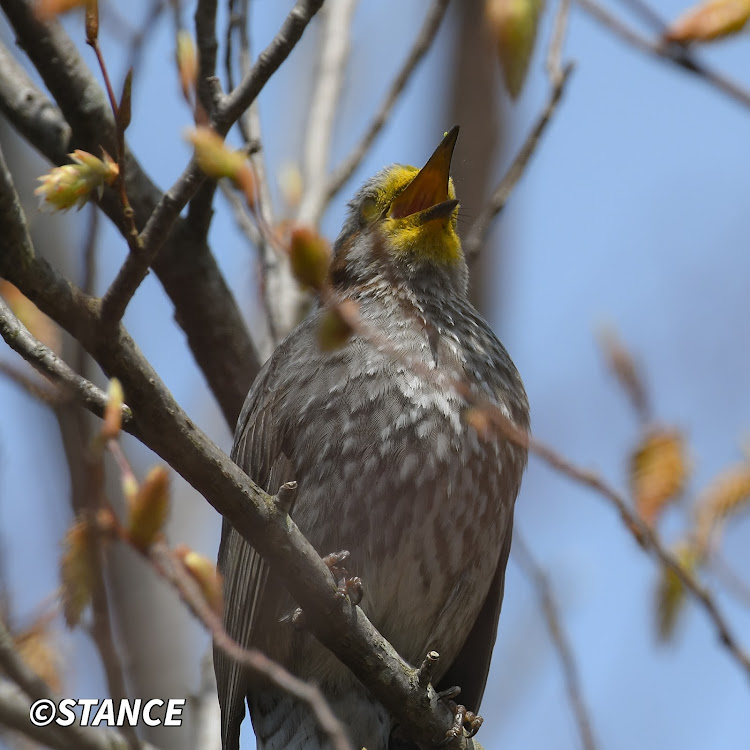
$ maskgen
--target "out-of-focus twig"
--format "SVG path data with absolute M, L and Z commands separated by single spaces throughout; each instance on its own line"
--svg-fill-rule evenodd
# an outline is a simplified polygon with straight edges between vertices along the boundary
M 593 735 L 592 724 L 583 697 L 579 672 L 571 645 L 562 626 L 558 605 L 555 600 L 548 576 L 533 556 L 527 544 L 516 528 L 513 533 L 513 545 L 512 552 L 514 558 L 531 583 L 540 601 L 550 637 L 561 662 L 569 701 L 577 723 L 584 750 L 596 750 L 597 746 Z
M 325 210 L 326 206 L 346 183 L 357 168 L 390 116 L 392 110 L 406 86 L 418 64 L 432 45 L 448 6 L 450 0 L 433 0 L 424 23 L 402 67 L 392 83 L 378 111 L 361 140 L 340 166 L 336 168 L 330 177 L 324 191 L 320 212 Z
M 294 676 L 278 663 L 256 649 L 244 649 L 227 634 L 217 614 L 213 611 L 195 582 L 184 569 L 181 563 L 163 542 L 156 542 L 150 548 L 149 557 L 156 572 L 175 587 L 182 599 L 193 614 L 211 633 L 214 644 L 235 660 L 255 673 L 263 676 L 273 684 L 307 704 L 314 713 L 321 728 L 330 741 L 334 750 L 352 750 L 344 728 L 339 719 L 335 716 L 319 688 L 313 682 L 306 682 Z
M 563 74 L 562 58 L 563 48 L 571 6 L 571 0 L 560 0 L 554 22 L 552 34 L 547 54 L 546 65 L 548 75 L 553 86 L 559 81 Z
M 0 297 L 0 335 L 6 342 L 35 368 L 53 382 L 72 394 L 90 411 L 99 417 L 103 416 L 107 401 L 107 395 L 99 388 L 75 372 L 57 355 L 50 349 L 34 338 L 13 313 L 5 302 Z M 129 407 L 123 406 L 123 425 L 125 429 L 132 425 L 132 416 Z
M 305 130 L 305 139 L 302 163 L 303 182 L 305 190 L 298 214 L 300 222 L 317 224 L 326 202 L 326 196 L 323 190 L 326 180 L 332 135 L 346 64 L 349 57 L 351 21 L 358 0 L 329 0 L 324 9 L 324 26 L 320 41 L 316 80 Z
M 523 174 L 557 108 L 573 69 L 573 64 L 569 63 L 563 67 L 553 85 L 547 103 L 507 171 L 475 221 L 464 243 L 464 252 L 467 260 L 470 264 L 478 255 L 485 240 L 492 219 L 502 211 L 513 190 Z
M 665 43 L 659 40 L 654 41 L 640 34 L 594 0 L 575 0 L 579 7 L 626 42 L 640 50 L 660 59 L 667 61 L 684 70 L 695 75 L 744 106 L 750 107 L 750 92 L 723 74 L 716 71 L 697 59 L 691 51 L 681 45 Z

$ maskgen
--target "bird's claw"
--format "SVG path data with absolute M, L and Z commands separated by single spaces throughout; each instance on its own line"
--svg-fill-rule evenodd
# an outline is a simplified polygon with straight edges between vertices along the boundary
M 337 584 L 336 596 L 340 598 L 348 598 L 353 606 L 357 605 L 362 601 L 363 595 L 363 587 L 361 578 L 357 576 L 351 576 L 343 564 L 350 559 L 350 552 L 346 550 L 340 552 L 329 554 L 322 558 L 324 562 L 330 570 L 333 577 Z
M 470 738 L 474 737 L 483 723 L 482 717 L 475 713 L 467 710 L 465 706 L 456 704 L 450 701 L 449 706 L 454 715 L 453 725 L 446 733 L 445 738 L 439 743 L 438 747 L 442 747 L 447 746 L 460 737 L 463 736 Z

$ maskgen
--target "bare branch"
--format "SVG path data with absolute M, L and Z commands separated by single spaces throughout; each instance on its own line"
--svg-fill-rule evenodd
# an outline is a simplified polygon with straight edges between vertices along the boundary
M 185 332 L 191 350 L 223 412 L 229 426 L 233 429 L 249 386 L 259 369 L 260 363 L 235 300 L 203 238 L 197 237 L 188 223 L 178 218 L 179 208 L 161 229 L 172 230 L 153 262 L 155 272 L 174 305 L 177 321 Z M 111 112 L 105 97 L 75 48 L 57 23 L 43 24 L 36 18 L 30 5 L 22 0 L 0 0 L 18 38 L 60 106 L 64 116 L 72 127 L 76 145 L 95 153 L 101 144 L 112 149 L 114 132 Z M 30 127 L 43 117 L 53 116 L 57 123 L 57 109 L 24 78 L 15 74 L 18 66 L 6 67 L 7 60 L 0 56 L 0 103 L 17 114 L 9 119 L 19 124 L 23 136 L 39 132 Z M 136 224 L 142 227 L 160 200 L 161 192 L 150 180 L 132 155 L 128 155 L 127 192 L 136 215 Z M 39 137 L 31 142 L 55 163 L 66 163 L 67 141 L 61 148 L 54 140 Z M 101 204 L 104 211 L 117 223 L 122 212 L 119 201 L 112 191 L 105 191 Z M 40 103 L 29 112 L 21 105 L 32 96 Z M 124 235 L 128 227 L 118 222 L 118 227 Z
M 99 305 L 63 280 L 43 261 L 30 257 L 17 264 L 14 247 L 0 253 L 0 274 L 15 283 L 41 310 L 61 323 L 84 345 L 108 374 L 120 378 L 141 440 L 200 492 L 286 580 L 291 594 L 304 610 L 310 631 L 366 684 L 376 698 L 427 745 L 442 740 L 453 723 L 453 715 L 431 687 L 420 688 L 416 669 L 406 663 L 374 627 L 360 609 L 337 597 L 335 583 L 318 553 L 269 495 L 251 481 L 185 414 L 121 326 L 103 339 L 97 334 Z
M 571 4 L 571 0 L 560 0 L 555 18 L 552 34 L 547 54 L 546 65 L 548 75 L 553 86 L 557 83 L 563 75 L 562 56 L 564 42 L 568 23 Z
M 583 698 L 579 673 L 571 645 L 562 626 L 559 611 L 548 576 L 534 558 L 523 537 L 514 528 L 513 543 L 513 555 L 535 590 L 540 602 L 551 639 L 561 661 L 569 701 L 577 723 L 584 750 L 596 750 L 597 745 L 594 739 L 591 723 Z
M 273 74 L 286 59 L 296 45 L 310 21 L 323 4 L 323 0 L 297 0 L 281 28 L 273 40 L 259 56 L 251 71 L 243 79 L 237 87 L 221 100 L 214 118 L 214 125 L 220 134 L 226 134 L 231 126 L 252 103 Z
M 0 110 L 9 120 L 17 130 L 23 133 L 25 138 L 41 151 L 54 156 L 53 161 L 59 162 L 65 159 L 70 148 L 71 128 L 65 121 L 59 108 L 38 90 L 22 67 L 12 56 L 6 46 L 0 43 Z
M 353 174 L 387 121 L 395 104 L 404 90 L 414 71 L 434 41 L 450 0 L 433 0 L 424 23 L 402 67 L 392 84 L 376 115 L 362 139 L 346 159 L 332 174 L 325 189 L 321 206 L 321 214 L 332 199 L 341 189 Z
M 0 334 L 9 346 L 17 352 L 41 373 L 63 389 L 71 392 L 82 405 L 98 417 L 102 417 L 107 403 L 107 394 L 92 383 L 81 377 L 50 349 L 34 338 L 15 316 L 2 298 L 0 298 Z M 129 407 L 123 406 L 123 428 L 128 430 L 132 429 L 132 415 Z
M 264 676 L 268 681 L 307 704 L 315 715 L 321 728 L 330 740 L 334 750 L 353 750 L 342 724 L 333 713 L 320 690 L 315 684 L 306 682 L 294 676 L 278 663 L 272 660 L 257 649 L 244 649 L 227 635 L 220 619 L 207 603 L 197 585 L 185 571 L 181 563 L 162 542 L 151 546 L 149 556 L 155 570 L 175 587 L 183 600 L 194 615 L 212 635 L 214 643 L 229 656 L 255 673 Z
M 667 61 L 684 70 L 697 76 L 712 86 L 746 107 L 750 107 L 750 92 L 737 83 L 698 60 L 690 50 L 680 45 L 650 40 L 623 22 L 594 0 L 575 0 L 579 6 L 598 22 L 609 29 L 626 42 L 640 50 L 660 59 Z
M 196 43 L 199 55 L 199 67 L 197 83 L 198 98 L 209 118 L 213 112 L 215 101 L 215 97 L 218 91 L 218 81 L 214 78 L 218 45 L 215 33 L 217 4 L 216 0 L 198 0 L 195 15 Z
M 624 525 L 639 545 L 653 556 L 664 567 L 673 572 L 701 606 L 712 623 L 720 641 L 750 678 L 750 654 L 744 650 L 712 596 L 664 545 L 654 529 L 644 522 L 630 507 L 625 498 L 594 472 L 577 466 L 551 448 L 522 432 L 495 408 L 487 413 L 493 424 L 509 439 L 519 445 L 526 446 L 533 453 L 554 469 L 576 482 L 593 490 L 613 505 L 621 517 Z
M 573 63 L 568 63 L 562 70 L 553 85 L 547 103 L 510 166 L 499 184 L 475 221 L 464 243 L 464 252 L 467 260 L 470 264 L 478 255 L 485 240 L 492 220 L 503 210 L 514 188 L 525 172 L 526 168 L 555 112 L 573 68 Z
M 330 0 L 324 11 L 324 26 L 319 49 L 318 72 L 305 131 L 306 135 L 302 164 L 303 181 L 305 192 L 297 217 L 303 223 L 317 223 L 323 211 L 325 196 L 321 189 L 325 184 L 330 154 L 330 148 L 345 68 L 349 56 L 351 23 L 357 0 Z

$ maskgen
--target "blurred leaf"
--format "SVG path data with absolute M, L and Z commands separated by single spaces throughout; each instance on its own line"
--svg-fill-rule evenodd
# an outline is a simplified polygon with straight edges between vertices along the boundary
M 112 378 L 109 383 L 108 390 L 108 397 L 101 429 L 101 436 L 103 440 L 113 440 L 117 438 L 121 429 L 122 415 L 122 410 L 124 403 L 124 395 L 122 387 L 117 378 Z
M 35 338 L 57 353 L 61 350 L 60 328 L 48 317 L 29 299 L 16 287 L 8 281 L 0 279 L 0 294 L 19 320 Z
M 522 89 L 533 51 L 539 22 L 544 5 L 543 0 L 485 0 L 485 16 L 495 41 L 506 87 L 512 98 L 516 99 Z
M 62 599 L 64 616 L 68 627 L 74 627 L 80 620 L 81 614 L 90 601 L 93 583 L 94 558 L 93 533 L 89 523 L 85 521 L 77 521 L 67 532 L 64 541 L 64 550 L 61 563 Z
M 326 279 L 330 262 L 331 252 L 328 241 L 312 228 L 304 226 L 297 226 L 292 229 L 290 238 L 289 247 L 290 262 L 293 275 L 300 285 L 316 290 L 321 289 Z
M 246 166 L 246 153 L 230 149 L 219 135 L 209 127 L 198 127 L 186 132 L 186 138 L 194 146 L 196 159 L 199 166 L 206 175 L 214 179 L 227 178 L 236 180 L 239 172 Z
M 133 70 L 131 67 L 127 73 L 123 84 L 123 88 L 118 107 L 117 116 L 117 128 L 120 133 L 124 133 L 130 125 L 132 114 L 132 84 Z
M 664 36 L 665 40 L 683 43 L 709 41 L 735 34 L 741 30 L 750 18 L 750 0 L 709 0 L 686 11 L 669 27 Z
M 332 351 L 341 348 L 346 345 L 352 335 L 353 330 L 348 322 L 342 312 L 347 312 L 336 308 L 328 308 L 323 313 L 318 324 L 318 339 L 319 345 L 322 351 Z M 340 304 L 340 308 L 344 306 L 355 305 L 352 301 L 347 300 Z M 350 309 L 356 313 L 356 306 Z
M 169 475 L 167 469 L 162 466 L 153 466 L 149 472 L 129 506 L 128 536 L 133 544 L 143 551 L 147 550 L 161 531 L 168 515 L 169 505 Z
M 48 21 L 63 13 L 86 4 L 88 0 L 38 0 L 34 7 L 35 14 L 40 21 Z
M 682 492 L 688 475 L 688 467 L 682 435 L 678 431 L 661 428 L 654 428 L 644 436 L 632 456 L 630 466 L 630 484 L 636 507 L 642 518 L 648 523 L 653 525 L 667 504 Z
M 710 538 L 715 529 L 732 516 L 750 507 L 750 464 L 744 463 L 727 469 L 717 476 L 713 482 L 702 492 L 696 504 L 696 538 L 701 549 L 707 552 L 710 544 Z
M 14 642 L 20 657 L 55 693 L 61 692 L 62 686 L 60 656 L 60 651 L 49 628 L 50 615 L 42 615 L 29 627 L 18 633 L 14 634 Z
M 176 55 L 181 88 L 183 96 L 188 104 L 192 104 L 193 94 L 195 90 L 198 72 L 198 59 L 197 52 L 194 40 L 190 32 L 184 29 L 180 29 L 177 34 Z
M 202 593 L 207 602 L 216 615 L 221 617 L 223 610 L 223 590 L 221 577 L 214 563 L 207 558 L 182 545 L 175 550 L 176 556 L 181 560 L 187 571 L 199 586 Z
M 658 635 L 661 640 L 669 640 L 674 634 L 678 619 L 684 607 L 686 597 L 685 587 L 677 574 L 669 568 L 662 567 L 661 575 L 656 592 L 656 607 Z M 673 552 L 678 561 L 690 575 L 694 574 L 701 557 L 695 547 L 686 541 L 673 548 Z
M 608 365 L 622 386 L 639 416 L 644 420 L 647 416 L 649 411 L 646 391 L 641 374 L 631 354 L 621 342 L 614 331 L 608 328 L 601 331 L 599 338 L 600 345 L 607 360 Z

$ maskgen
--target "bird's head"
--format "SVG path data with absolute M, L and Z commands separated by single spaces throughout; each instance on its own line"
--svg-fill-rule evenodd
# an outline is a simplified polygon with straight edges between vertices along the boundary
M 422 169 L 404 165 L 393 165 L 384 169 L 364 185 L 349 205 L 349 216 L 335 245 L 330 277 L 334 285 L 363 282 L 376 273 L 382 273 L 385 266 L 399 269 L 408 276 L 436 275 L 456 279 L 460 285 L 465 284 L 466 267 L 456 227 L 459 202 L 449 173 L 452 155 L 458 134 L 457 126 L 449 131 Z

